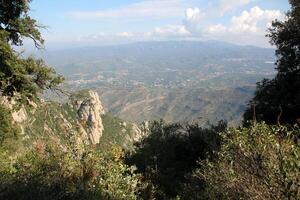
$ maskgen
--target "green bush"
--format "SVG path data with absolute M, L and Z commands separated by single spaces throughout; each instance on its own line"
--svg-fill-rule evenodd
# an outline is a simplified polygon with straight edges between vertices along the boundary
M 20 128 L 17 124 L 13 124 L 13 120 L 12 118 L 11 111 L 0 103 L 0 152 L 4 151 L 15 152 L 18 148 L 20 145 Z M 1 98 L 0 101 L 1 103 Z
M 5 164 L 0 167 L 0 199 L 21 200 L 32 200 L 36 199 L 43 200 L 76 199 L 84 199 L 91 200 L 95 199 L 112 200 L 125 200 L 136 199 L 136 194 L 139 183 L 139 176 L 134 174 L 134 170 L 122 163 L 123 152 L 119 149 L 115 148 L 105 154 L 100 153 L 91 148 L 87 149 L 83 154 L 76 153 L 75 149 L 63 147 L 53 142 L 45 144 L 44 142 L 39 141 L 34 144 L 34 148 L 21 155 L 15 160 L 5 160 L 0 162 Z
M 221 122 L 216 126 L 211 126 L 207 128 L 202 128 L 197 125 L 167 124 L 161 121 L 156 121 L 152 123 L 150 130 L 150 135 L 135 145 L 136 147 L 135 152 L 128 156 L 127 163 L 137 166 L 138 172 L 142 173 L 146 183 L 148 180 L 148 194 L 144 194 L 143 199 L 152 199 L 148 196 L 153 196 L 157 199 L 166 199 L 175 198 L 178 194 L 180 190 L 180 186 L 186 181 L 185 175 L 193 171 L 197 166 L 197 159 L 207 159 L 213 152 L 219 148 L 221 139 L 218 133 L 224 131 L 226 127 L 226 123 Z M 151 187 L 153 191 L 151 193 Z
M 182 199 L 259 199 L 263 200 L 270 199 L 287 200 L 299 199 L 300 195 L 300 161 L 300 150 L 299 141 L 300 131 L 299 127 L 270 126 L 263 123 L 253 125 L 249 128 L 229 129 L 223 136 L 224 143 L 221 149 L 217 154 L 218 158 L 214 161 L 200 161 L 200 166 L 190 177 L 192 181 L 184 186 L 182 194 Z M 204 190 L 198 190 L 203 183 L 207 184 Z

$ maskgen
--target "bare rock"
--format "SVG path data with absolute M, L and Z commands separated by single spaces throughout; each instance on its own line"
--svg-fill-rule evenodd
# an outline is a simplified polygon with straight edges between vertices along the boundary
M 18 124 L 19 124 L 27 120 L 28 119 L 28 115 L 26 110 L 24 106 L 22 105 L 18 110 L 14 109 L 14 107 L 16 104 L 15 100 L 11 98 L 4 97 L 2 98 L 0 103 L 4 105 L 9 109 L 11 110 L 12 117 L 13 119 L 13 123 Z M 21 134 L 24 135 L 25 133 L 24 127 L 22 125 L 20 126 L 21 130 Z
M 144 126 L 140 127 L 136 124 L 133 123 L 132 126 L 132 134 L 131 136 L 133 141 L 136 142 L 140 141 L 145 137 L 148 135 L 148 131 L 145 131 L 144 127 L 142 127 Z
M 82 124 L 85 130 L 91 144 L 98 144 L 102 135 L 104 128 L 101 117 L 101 115 L 105 114 L 103 107 L 98 94 L 96 92 L 89 90 L 90 91 L 85 91 L 84 94 L 77 95 L 77 100 L 75 96 L 74 98 L 73 96 L 72 103 L 77 110 L 78 115 L 80 123 Z

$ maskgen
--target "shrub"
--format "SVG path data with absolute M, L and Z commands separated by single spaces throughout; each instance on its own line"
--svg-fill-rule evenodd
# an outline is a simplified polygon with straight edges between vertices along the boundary
M 33 149 L 29 150 L 14 161 L 12 161 L 4 166 L 0 167 L 0 199 L 32 200 L 37 199 L 41 200 L 76 199 L 84 199 L 91 200 L 96 199 L 111 200 L 109 199 L 125 200 L 136 199 L 135 193 L 139 184 L 139 176 L 134 174 L 134 170 L 122 163 L 123 154 L 121 150 L 115 149 L 105 154 L 100 153 L 91 148 L 87 150 L 82 154 L 74 153 L 73 149 L 64 148 L 53 143 L 38 141 Z
M 18 148 L 20 145 L 20 129 L 18 125 L 14 124 L 13 123 L 12 115 L 10 110 L 1 104 L 1 97 L 0 99 L 0 153 L 3 151 L 15 152 Z
M 213 126 L 206 128 L 202 128 L 197 125 L 167 124 L 161 121 L 156 121 L 152 123 L 149 136 L 136 144 L 135 152 L 126 159 L 129 164 L 136 165 L 139 173 L 142 173 L 145 180 L 148 184 L 149 195 L 143 199 L 149 199 L 152 194 L 157 199 L 166 199 L 175 198 L 179 192 L 181 184 L 186 181 L 185 176 L 196 168 L 198 159 L 205 159 L 220 147 L 220 137 L 217 132 L 224 131 L 226 127 L 226 123 L 220 122 L 217 126 Z
M 300 193 L 299 185 L 300 183 L 300 164 L 299 160 L 300 152 L 299 140 L 300 131 L 299 127 L 269 126 L 263 123 L 259 124 L 255 124 L 249 128 L 229 129 L 223 136 L 224 143 L 221 149 L 217 154 L 218 158 L 214 161 L 200 161 L 200 167 L 192 173 L 190 183 L 185 185 L 183 194 L 182 195 L 183 199 L 272 199 L 290 199 L 299 199 Z M 206 183 L 206 188 L 202 191 L 197 189 L 203 182 Z

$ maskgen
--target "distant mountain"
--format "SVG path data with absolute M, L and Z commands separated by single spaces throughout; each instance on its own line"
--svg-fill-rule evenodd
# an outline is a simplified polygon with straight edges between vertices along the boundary
M 112 46 L 86 47 L 62 50 L 44 53 L 45 59 L 51 64 L 60 67 L 57 69 L 63 71 L 65 70 L 69 71 L 80 70 L 75 67 L 79 64 L 104 63 L 108 65 L 104 66 L 100 66 L 108 69 L 112 67 L 119 69 L 130 67 L 131 62 L 136 62 L 143 68 L 145 67 L 161 69 L 161 64 L 164 64 L 164 67 L 170 67 L 174 69 L 181 69 L 198 67 L 202 64 L 206 64 L 210 62 L 220 62 L 227 61 L 231 59 L 240 60 L 273 61 L 274 59 L 274 50 L 272 49 L 261 48 L 252 46 L 241 46 L 228 43 L 213 41 L 204 42 L 174 41 L 169 41 L 167 42 L 144 42 L 120 45 Z M 158 67 L 156 62 L 160 62 Z M 121 62 L 125 66 L 120 66 Z M 92 66 L 95 68 L 98 68 L 99 66 Z
M 205 121 L 223 118 L 229 121 L 237 122 L 240 118 L 246 103 L 252 96 L 256 82 L 265 77 L 272 77 L 274 73 L 275 50 L 250 46 L 241 46 L 228 43 L 213 41 L 200 42 L 190 41 L 169 41 L 167 42 L 144 42 L 112 46 L 86 47 L 63 50 L 51 52 L 47 52 L 43 55 L 45 60 L 68 78 L 67 83 L 75 90 L 90 88 L 98 91 L 108 112 L 122 117 L 129 120 L 138 121 L 161 118 L 171 121 L 191 120 L 200 117 Z M 238 88 L 248 88 L 243 95 Z

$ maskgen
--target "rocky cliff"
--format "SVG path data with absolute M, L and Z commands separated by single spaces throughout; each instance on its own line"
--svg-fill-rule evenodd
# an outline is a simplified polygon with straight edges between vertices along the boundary
M 104 128 L 101 116 L 106 113 L 105 112 L 102 106 L 102 104 L 97 93 L 89 90 L 90 91 L 85 91 L 78 94 L 72 95 L 70 99 L 71 101 L 71 106 L 75 108 L 77 112 L 78 116 L 78 119 L 80 123 L 84 128 L 86 134 L 91 144 L 98 144 L 102 135 Z
M 12 110 L 12 116 L 15 124 L 20 126 L 25 140 L 35 139 L 42 136 L 43 138 L 47 137 L 58 140 L 62 143 L 67 142 L 73 139 L 80 144 L 87 144 L 104 146 L 119 145 L 123 146 L 124 148 L 131 147 L 133 143 L 143 138 L 144 132 L 136 125 L 108 115 L 106 115 L 100 99 L 98 93 L 90 90 L 84 90 L 71 95 L 67 103 L 47 102 L 40 102 L 39 104 L 29 103 L 28 105 L 19 107 L 18 109 L 14 108 L 16 103 L 12 100 L 5 99 L 1 102 Z

